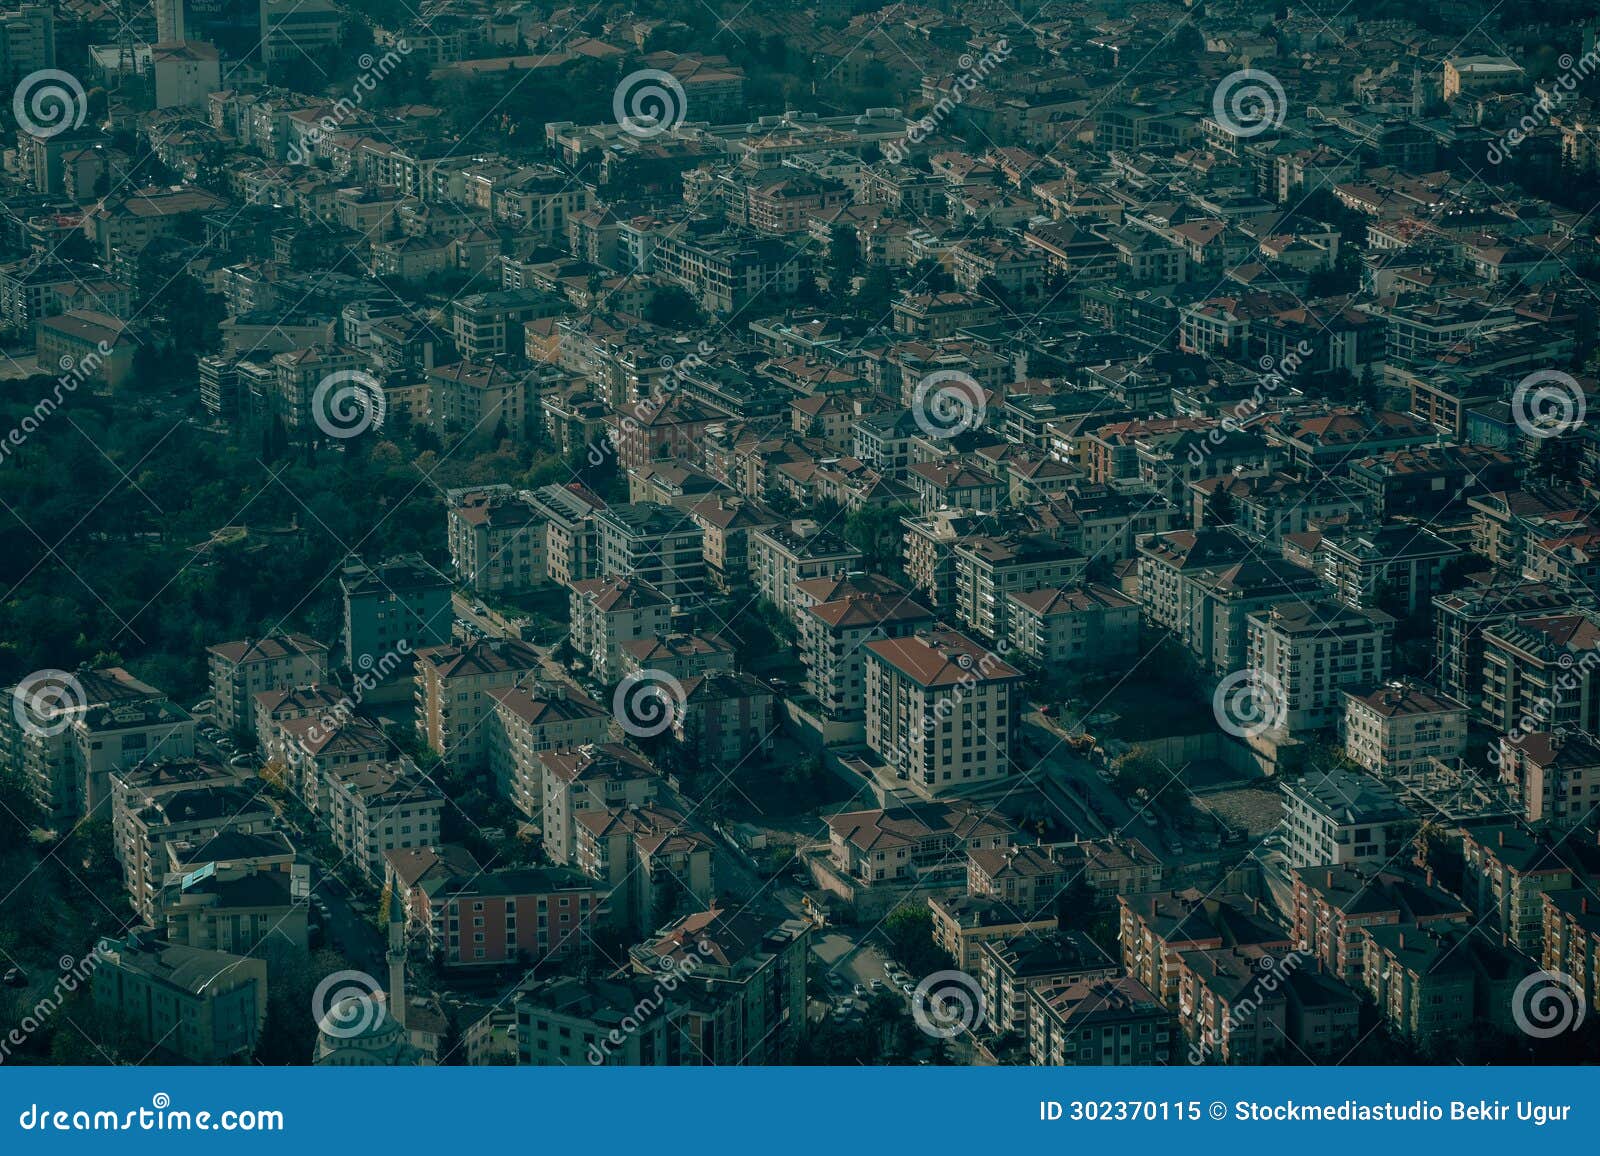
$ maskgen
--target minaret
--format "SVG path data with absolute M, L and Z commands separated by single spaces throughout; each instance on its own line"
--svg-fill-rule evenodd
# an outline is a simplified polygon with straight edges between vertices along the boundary
M 389 1012 L 399 1026 L 405 1028 L 407 1000 L 405 974 L 406 953 L 405 940 L 405 916 L 398 889 L 392 883 L 389 889 L 389 947 L 386 955 L 389 971 L 388 995 L 389 999 Z

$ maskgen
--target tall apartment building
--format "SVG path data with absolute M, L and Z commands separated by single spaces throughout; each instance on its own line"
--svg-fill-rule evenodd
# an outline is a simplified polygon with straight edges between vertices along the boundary
M 1524 820 L 1531 824 L 1547 824 L 1564 829 L 1587 822 L 1600 808 L 1600 742 L 1580 731 L 1538 731 L 1515 738 L 1503 735 L 1498 742 L 1499 777 L 1521 809 Z
M 693 519 L 671 507 L 649 502 L 612 505 L 594 514 L 599 548 L 599 573 L 607 576 L 630 577 L 650 584 L 673 603 L 689 604 L 702 599 L 706 591 L 706 571 L 702 545 L 703 531 Z
M 1411 841 L 1418 821 L 1400 802 L 1396 795 L 1378 780 L 1364 774 L 1334 769 L 1324 772 L 1311 770 L 1301 779 L 1281 784 L 1286 803 L 1280 826 L 1286 860 L 1293 867 L 1352 864 L 1379 867 L 1394 861 Z
M 327 681 L 329 647 L 306 634 L 278 632 L 259 639 L 249 638 L 216 644 L 207 648 L 211 694 L 217 726 L 230 733 L 249 732 L 254 724 L 254 697 L 263 692 L 284 690 Z
M 494 716 L 483 721 L 489 736 L 489 766 L 503 796 L 532 821 L 539 822 L 544 806 L 545 785 L 541 756 L 548 751 L 569 750 L 603 741 L 612 720 L 611 713 L 583 695 L 561 684 L 533 688 L 522 686 L 488 691 Z
M 1074 585 L 1082 579 L 1089 560 L 1076 548 L 1044 534 L 1011 533 L 999 535 L 982 535 L 969 538 L 955 546 L 955 608 L 962 622 L 985 637 L 994 640 L 1009 639 L 1010 595 L 1048 588 Z
M 1359 988 L 1364 972 L 1364 939 L 1360 933 L 1364 926 L 1447 923 L 1466 925 L 1474 916 L 1458 898 L 1434 883 L 1432 876 L 1402 865 L 1381 865 L 1371 868 L 1348 863 L 1337 865 L 1315 865 L 1292 870 L 1294 939 L 1300 952 L 1312 955 L 1322 970 L 1349 985 Z
M 1071 587 L 1049 586 L 1006 596 L 1008 608 L 1006 637 L 1017 652 L 1044 668 L 1069 663 L 1074 669 L 1118 667 L 1137 658 L 1140 635 L 1140 613 L 1138 603 L 1108 586 L 1090 583 Z
M 447 512 L 447 530 L 451 560 L 455 573 L 478 594 L 523 593 L 551 580 L 546 562 L 546 518 L 507 486 L 472 490 L 458 496 Z
M 1584 612 L 1510 619 L 1483 629 L 1482 697 L 1480 711 L 1494 729 L 1505 732 L 1574 727 L 1592 734 L 1600 730 L 1600 681 L 1590 657 L 1600 641 L 1600 615 Z
M 475 772 L 489 770 L 492 729 L 487 723 L 497 704 L 493 691 L 524 685 L 541 668 L 541 655 L 532 645 L 513 639 L 492 637 L 465 644 L 423 648 L 416 652 L 416 728 L 430 750 L 464 771 Z
M 1463 898 L 1479 916 L 1484 927 L 1493 929 L 1518 950 L 1537 957 L 1542 947 L 1544 920 L 1543 893 L 1576 888 L 1600 871 L 1600 849 L 1591 841 L 1587 844 L 1532 830 L 1518 823 L 1500 823 L 1472 828 L 1463 833 L 1462 850 L 1465 861 Z
M 54 4 L 23 4 L 17 8 L 0 11 L 0 72 L 7 87 L 14 89 L 23 78 L 36 71 L 55 68 L 56 64 L 55 10 Z
M 796 587 L 802 582 L 844 574 L 860 568 L 863 556 L 858 549 L 813 521 L 800 520 L 752 531 L 749 540 L 749 561 L 752 581 L 758 593 L 787 618 L 794 622 L 799 611 Z
M 675 911 L 709 906 L 714 900 L 713 857 L 714 843 L 681 812 L 659 805 L 583 810 L 576 815 L 576 866 L 609 891 L 613 919 L 634 931 L 650 928 Z
M 138 932 L 108 950 L 101 950 L 91 984 L 95 1006 L 112 1020 L 128 1026 L 153 1052 L 192 1064 L 249 1062 L 267 1017 L 267 964 L 261 959 L 173 944 Z
M 1390 682 L 1371 692 L 1346 691 L 1344 721 L 1345 755 L 1378 778 L 1412 775 L 1429 767 L 1431 758 L 1455 759 L 1466 753 L 1468 712 L 1465 706 L 1423 685 L 1409 682 Z
M 1176 1057 L 1181 1038 L 1174 1013 L 1162 1005 L 1145 985 L 1130 977 L 1081 979 L 1034 989 L 1028 993 L 1027 1032 L 1030 1061 L 1039 1066 L 1145 1066 L 1170 1062 Z
M 926 798 L 1006 778 L 1016 769 L 1010 757 L 1020 711 L 1022 674 L 976 642 L 954 631 L 936 630 L 900 638 L 881 639 L 866 644 L 866 736 L 868 747 L 907 776 L 911 787 Z
M 1283 602 L 1248 616 L 1247 665 L 1274 679 L 1283 692 L 1281 728 L 1293 736 L 1334 726 L 1343 712 L 1345 689 L 1366 691 L 1383 681 L 1387 667 L 1394 620 L 1382 611 L 1357 609 L 1319 601 Z
M 325 823 L 335 846 L 343 857 L 375 884 L 382 883 L 386 869 L 385 853 L 390 850 L 434 846 L 440 842 L 444 795 L 406 758 L 390 763 L 367 762 L 333 770 L 328 777 L 328 805 Z
M 352 554 L 339 575 L 344 604 L 345 665 L 352 673 L 367 674 L 374 672 L 386 683 L 402 683 L 408 690 L 413 672 L 410 658 L 401 656 L 398 649 L 402 642 L 411 653 L 424 647 L 446 645 L 452 637 L 453 618 L 451 581 L 418 554 L 399 556 L 371 566 Z
M 744 911 L 730 913 L 715 906 L 680 917 L 629 951 L 633 973 L 642 976 L 658 975 L 667 967 L 690 977 L 670 998 L 683 1006 L 674 1024 L 684 1041 L 679 1063 L 715 1065 L 772 1065 L 789 1061 L 808 1032 L 806 981 L 811 925 L 803 920 L 786 919 L 776 924 Z
M 576 866 L 578 859 L 577 819 L 583 812 L 614 807 L 645 807 L 656 801 L 662 781 L 657 769 L 641 755 L 620 744 L 596 743 L 573 749 L 555 749 L 538 755 L 542 776 L 543 803 L 539 814 L 546 853 L 554 863 Z
M 162 693 L 117 666 L 94 670 L 85 666 L 75 671 L 36 676 L 28 683 L 6 689 L 5 697 L 14 703 L 13 709 L 0 711 L 0 745 L 9 766 L 19 772 L 36 804 L 57 819 L 69 819 L 83 812 L 85 780 L 73 729 L 77 721 L 98 708 L 164 699 Z M 19 688 L 26 699 L 30 692 L 44 702 L 60 700 L 60 713 L 32 720 L 17 698 Z
M 864 593 L 810 606 L 800 614 L 801 657 L 807 668 L 807 688 L 828 718 L 845 721 L 863 719 L 866 703 L 865 644 L 873 640 L 904 636 L 935 625 L 933 612 L 904 595 Z
M 569 597 L 570 615 L 570 646 L 588 662 L 590 678 L 608 686 L 624 678 L 622 646 L 631 641 L 664 637 L 671 633 L 672 600 L 648 581 L 638 578 L 615 575 L 575 582 Z
M 195 752 L 195 724 L 188 712 L 167 700 L 153 698 L 98 705 L 85 710 L 74 722 L 72 731 L 75 748 L 81 813 L 98 821 L 110 820 L 111 775 L 118 770 L 133 769 L 147 762 L 192 758 Z

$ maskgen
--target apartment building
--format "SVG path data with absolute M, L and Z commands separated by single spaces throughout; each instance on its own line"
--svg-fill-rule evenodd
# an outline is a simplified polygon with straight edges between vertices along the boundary
M 710 907 L 714 900 L 713 840 L 693 826 L 682 812 L 660 805 L 584 809 L 576 814 L 576 866 L 610 892 L 612 918 L 635 931 L 657 926 L 676 910 Z
M 547 520 L 546 543 L 546 564 L 551 581 L 570 589 L 577 582 L 597 576 L 600 563 L 600 552 L 594 514 L 606 505 L 604 501 L 577 482 L 564 486 L 552 484 L 535 491 L 530 496 L 533 507 Z
M 1006 635 L 1015 651 L 1043 668 L 1069 663 L 1073 669 L 1100 669 L 1122 667 L 1137 657 L 1140 637 L 1140 604 L 1106 585 L 1088 583 L 1074 586 L 1046 586 L 1030 591 L 1008 593 Z
M 612 685 L 625 676 L 622 646 L 628 642 L 660 638 L 671 633 L 672 600 L 648 581 L 634 577 L 610 576 L 579 581 L 572 584 L 569 600 L 571 627 L 569 642 L 573 650 L 587 662 L 589 676 L 600 685 Z
M 1547 971 L 1565 974 L 1574 980 L 1578 989 L 1577 996 L 1591 1012 L 1600 1011 L 1600 903 L 1586 887 L 1563 891 L 1543 892 L 1544 936 L 1541 966 Z
M 623 677 L 641 674 L 645 671 L 659 671 L 680 680 L 716 672 L 732 672 L 735 664 L 735 651 L 733 646 L 719 636 L 701 632 L 685 633 L 675 632 L 625 641 L 620 644 L 620 665 Z
M 730 772 L 752 759 L 772 753 L 777 726 L 775 711 L 776 695 L 771 686 L 747 673 L 715 671 L 682 680 L 683 702 L 674 715 L 671 733 L 685 755 L 702 766 L 720 768 Z
M 1117 964 L 1079 931 L 1026 932 L 1002 939 L 985 941 L 975 950 L 976 977 L 985 998 L 989 1031 L 1026 1034 L 1030 993 L 1038 990 L 1062 987 L 1081 982 L 1116 978 L 1120 972 Z
M 1181 952 L 1179 978 L 1179 1024 L 1190 1043 L 1190 1060 L 1236 1064 L 1261 1063 L 1278 1056 L 1301 1054 L 1342 1058 L 1360 1039 L 1360 1001 L 1353 991 L 1301 965 L 1297 955 L 1250 945 L 1222 951 L 1200 950 Z
M 880 639 L 866 644 L 866 737 L 868 747 L 907 778 L 913 790 L 927 798 L 1005 778 L 1017 770 L 1010 759 L 1022 700 L 1019 686 L 1024 675 L 985 648 L 956 631 L 934 630 L 899 638 Z
M 1536 729 L 1576 728 L 1592 734 L 1600 730 L 1600 681 L 1591 657 L 1600 640 L 1600 616 L 1589 611 L 1511 619 L 1484 628 L 1482 633 L 1483 661 L 1481 672 L 1482 699 L 1478 710 L 1491 726 L 1503 733 Z
M 412 888 L 412 913 L 423 931 L 429 954 L 447 967 L 492 967 L 512 963 L 525 968 L 554 963 L 589 951 L 589 937 L 606 922 L 606 893 L 574 869 L 533 867 L 461 873 L 432 871 Z
M 307 905 L 288 872 L 258 870 L 253 864 L 215 863 L 183 875 L 170 875 L 159 896 L 156 926 L 172 944 L 239 955 L 262 955 L 274 942 L 304 952 L 308 950 Z
M 344 607 L 343 633 L 345 642 L 344 662 L 348 670 L 376 677 L 409 693 L 413 672 L 411 659 L 403 654 L 406 648 L 413 652 L 424 647 L 446 645 L 451 639 L 454 618 L 451 581 L 420 556 L 413 553 L 370 565 L 352 554 L 339 574 Z
M 1293 736 L 1334 726 L 1343 713 L 1345 689 L 1364 691 L 1382 683 L 1387 669 L 1394 620 L 1382 611 L 1357 609 L 1319 601 L 1291 601 L 1248 615 L 1247 666 L 1274 679 L 1283 692 L 1281 728 Z
M 585 696 L 563 684 L 495 688 L 487 691 L 492 717 L 485 716 L 482 724 L 488 735 L 489 767 L 503 796 L 532 822 L 539 822 L 544 808 L 545 790 L 542 756 L 549 751 L 570 750 L 604 741 L 612 719 L 611 713 Z
M 278 632 L 259 639 L 249 638 L 217 644 L 207 648 L 210 687 L 216 724 L 231 734 L 249 733 L 254 723 L 254 696 L 263 692 L 276 691 L 327 681 L 329 646 L 305 634 Z
M 269 763 L 262 768 L 268 778 L 276 776 L 283 786 L 294 793 L 305 807 L 315 815 L 327 815 L 329 784 L 334 774 L 345 769 L 382 761 L 389 755 L 390 741 L 379 726 L 366 718 L 349 715 L 343 708 L 327 715 L 306 715 L 281 721 L 276 727 L 282 741 L 277 763 Z
M 866 885 L 897 884 L 937 885 L 964 881 L 966 855 L 975 850 L 1006 850 L 1016 838 L 1016 829 L 1000 815 L 984 813 L 967 805 L 948 803 L 916 803 L 871 810 L 839 812 L 828 817 L 830 866 L 840 875 Z
M 1030 1061 L 1039 1066 L 1147 1066 L 1174 1062 L 1181 1038 L 1174 1013 L 1162 1005 L 1145 985 L 1130 977 L 1081 979 L 1060 985 L 1045 985 L 1028 993 L 1027 1034 Z
M 1027 935 L 1047 935 L 1057 932 L 1059 920 L 1055 910 L 1042 911 L 1020 910 L 999 899 L 962 894 L 930 896 L 927 901 L 932 917 L 934 942 L 951 957 L 957 969 L 973 974 L 981 967 L 982 950 L 986 944 L 1008 942 Z
M 676 1027 L 677 1011 L 671 1005 L 660 1007 L 659 978 L 625 975 L 621 978 L 574 977 L 528 978 L 519 986 L 514 1002 L 517 1024 L 516 1040 L 519 1066 L 667 1066 L 679 1063 L 681 1038 Z M 649 1009 L 642 1017 L 634 1013 L 641 1005 Z
M 1465 863 L 1462 898 L 1477 912 L 1484 927 L 1493 929 L 1517 949 L 1536 958 L 1542 949 L 1544 920 L 1543 893 L 1574 888 L 1600 874 L 1600 850 L 1591 842 L 1584 844 L 1514 823 L 1498 823 L 1471 828 L 1463 833 L 1462 850 Z
M 1089 560 L 1075 547 L 1042 533 L 1011 533 L 972 536 L 955 546 L 955 610 L 962 621 L 984 637 L 995 640 L 1010 639 L 1009 621 L 1010 595 L 1050 587 L 1073 586 L 1082 580 Z
M 828 719 L 851 721 L 864 719 L 866 696 L 864 645 L 876 639 L 902 637 L 934 626 L 935 614 L 903 593 L 862 592 L 849 594 L 842 598 L 810 605 L 799 613 L 801 658 L 807 669 L 807 689 Z M 802 587 L 800 598 L 805 601 L 806 591 Z
M 792 1060 L 795 1049 L 808 1033 L 806 981 L 812 925 L 802 920 L 786 919 L 775 924 L 744 909 L 733 913 L 713 904 L 706 910 L 686 914 L 663 927 L 628 952 L 634 975 L 649 977 L 670 968 L 692 978 L 669 997 L 682 1008 L 674 1023 L 684 1042 L 679 1063 L 714 1065 L 772 1065 Z
M 1528 973 L 1528 961 L 1516 951 L 1500 945 L 1478 929 L 1404 924 L 1361 928 L 1365 940 L 1363 986 L 1387 1027 L 1398 1035 L 1421 1044 L 1437 1043 L 1474 1030 L 1474 1024 L 1486 1023 L 1507 1033 L 1517 1031 L 1511 1017 L 1513 987 Z
M 1294 893 L 1293 936 L 1299 952 L 1311 955 L 1324 972 L 1355 988 L 1362 985 L 1365 965 L 1363 927 L 1408 924 L 1426 927 L 1434 923 L 1467 925 L 1474 916 L 1458 898 L 1435 883 L 1431 873 L 1420 872 L 1402 863 L 1367 867 L 1346 863 L 1338 865 L 1314 865 L 1290 870 Z
M 706 570 L 703 549 L 703 532 L 695 521 L 674 508 L 649 501 L 608 506 L 594 514 L 599 550 L 599 573 L 608 576 L 627 576 L 650 585 L 672 603 L 693 604 L 706 594 Z
M 986 471 L 958 460 L 915 462 L 906 467 L 906 482 L 917 496 L 920 515 L 927 516 L 943 509 L 968 509 L 978 511 L 995 511 L 1004 503 L 1008 490 L 1007 485 Z
M 1487 628 L 1519 618 L 1569 614 L 1577 608 L 1571 592 L 1540 583 L 1501 583 L 1435 596 L 1432 607 L 1435 624 L 1434 644 L 1439 686 L 1444 694 L 1476 712 L 1482 705 L 1484 662 Z
M 530 644 L 507 638 L 485 638 L 470 643 L 422 648 L 415 653 L 415 726 L 430 750 L 464 771 L 479 772 L 489 769 L 492 727 L 485 724 L 497 707 L 493 691 L 518 686 L 530 681 L 542 665 L 541 653 Z
M 1178 1005 L 1183 952 L 1198 950 L 1230 950 L 1234 948 L 1256 946 L 1275 953 L 1293 948 L 1289 932 L 1271 920 L 1264 912 L 1259 901 L 1231 893 L 1208 894 L 1192 887 L 1182 890 L 1118 895 L 1119 931 L 1123 970 L 1157 996 L 1162 1004 L 1176 1011 Z
M 195 724 L 188 712 L 165 699 L 138 699 L 119 703 L 98 705 L 85 709 L 73 722 L 71 731 L 78 774 L 77 797 L 81 815 L 101 822 L 110 818 L 112 772 L 133 769 L 145 763 L 190 758 L 195 755 Z
M 461 495 L 447 510 L 447 533 L 454 573 L 479 594 L 523 593 L 550 581 L 545 555 L 546 519 L 508 487 L 470 491 Z
M 1397 858 L 1415 835 L 1417 820 L 1384 783 L 1367 775 L 1335 768 L 1327 771 L 1311 770 L 1301 779 L 1281 784 L 1286 803 L 1280 826 L 1286 860 L 1293 867 L 1352 864 L 1381 867 Z
M 201 847 L 222 834 L 271 833 L 275 824 L 275 812 L 256 790 L 219 778 L 182 785 L 175 789 L 133 787 L 125 796 L 127 809 L 121 816 L 119 839 L 125 886 L 134 909 L 145 922 L 153 924 L 158 916 L 160 895 L 169 873 L 167 847 L 173 844 Z
M 1530 824 L 1548 824 L 1561 830 L 1585 823 L 1600 810 L 1600 742 L 1580 731 L 1537 731 L 1515 737 L 1502 735 L 1498 741 L 1499 778 L 1521 810 L 1523 819 Z
M 1390 682 L 1370 692 L 1345 691 L 1344 746 L 1346 757 L 1380 779 L 1407 776 L 1426 769 L 1434 758 L 1452 760 L 1463 756 L 1467 747 L 1468 708 L 1427 686 L 1408 681 Z
M 728 495 L 720 492 L 699 500 L 689 507 L 688 514 L 703 531 L 703 551 L 707 577 L 712 588 L 725 595 L 743 587 L 750 578 L 749 542 L 754 531 L 781 524 L 784 519 L 758 502 L 740 495 Z
M 542 774 L 542 805 L 540 820 L 546 854 L 557 864 L 577 865 L 578 845 L 577 819 L 585 811 L 649 806 L 657 800 L 663 782 L 657 769 L 647 759 L 622 744 L 594 743 L 571 749 L 557 749 L 541 753 L 537 758 Z
M 791 622 L 797 621 L 800 609 L 797 603 L 797 587 L 801 583 L 816 579 L 834 577 L 860 569 L 863 554 L 842 538 L 824 529 L 815 521 L 800 520 L 755 530 L 750 534 L 748 551 L 751 578 L 757 592 Z
M 100 952 L 91 985 L 94 1005 L 102 1014 L 132 1030 L 155 1054 L 180 1062 L 205 1065 L 247 1062 L 252 1057 L 267 1015 L 267 964 L 262 959 L 171 943 L 145 933 L 136 933 Z
M 440 842 L 444 795 L 406 758 L 388 763 L 371 762 L 334 769 L 328 776 L 326 827 L 340 854 L 376 885 L 385 878 L 385 852 L 396 849 L 431 846 Z

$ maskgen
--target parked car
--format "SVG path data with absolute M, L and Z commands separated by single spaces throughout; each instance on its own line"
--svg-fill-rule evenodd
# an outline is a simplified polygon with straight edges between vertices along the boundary
M 916 990 L 916 986 L 908 981 L 900 983 L 900 990 L 908 997 L 914 996 Z
M 869 988 L 873 993 L 882 992 L 885 988 L 885 984 L 883 980 L 874 978 L 869 983 Z
M 865 998 L 868 994 L 868 990 L 864 984 L 856 983 L 852 989 L 854 995 L 858 998 Z
M 215 705 L 214 700 L 210 699 L 204 699 L 194 704 L 191 710 L 191 714 L 206 714 L 213 710 Z
M 21 968 L 13 966 L 7 969 L 4 974 L 3 981 L 6 987 L 19 988 L 26 987 L 28 982 L 26 974 Z

